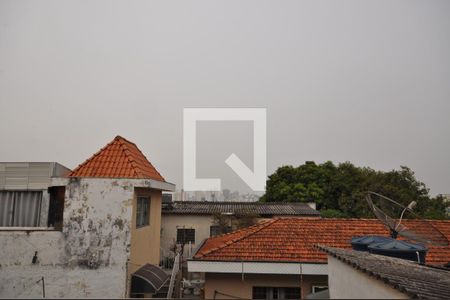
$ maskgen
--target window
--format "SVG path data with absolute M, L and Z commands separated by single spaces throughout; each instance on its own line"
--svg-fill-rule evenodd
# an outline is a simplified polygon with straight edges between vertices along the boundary
M 141 227 L 149 225 L 150 213 L 150 198 L 148 197 L 137 197 L 136 219 L 136 227 Z
M 267 299 L 267 292 L 268 288 L 262 287 L 253 287 L 253 294 L 252 299 Z
M 187 244 L 190 242 L 193 244 L 195 244 L 195 229 L 189 228 L 190 229 L 182 228 L 178 228 L 177 231 L 177 243 L 180 244 Z
M 212 237 L 226 233 L 228 233 L 232 231 L 230 226 L 222 227 L 218 225 L 214 225 L 210 226 L 210 237 Z
M 42 191 L 0 191 L 0 226 L 11 227 L 39 227 L 42 197 Z
M 255 299 L 266 299 L 270 300 L 275 299 L 300 299 L 301 297 L 300 288 L 294 287 L 253 287 L 253 291 L 252 298 Z
M 301 299 L 300 288 L 284 288 L 284 299 Z
M 326 290 L 328 290 L 328 286 L 324 286 L 320 285 L 322 286 L 312 286 L 312 293 L 316 293 Z
M 56 230 L 61 231 L 63 226 L 64 199 L 65 195 L 65 186 L 55 186 L 48 189 L 50 196 L 49 210 L 48 215 L 47 226 L 52 227 Z

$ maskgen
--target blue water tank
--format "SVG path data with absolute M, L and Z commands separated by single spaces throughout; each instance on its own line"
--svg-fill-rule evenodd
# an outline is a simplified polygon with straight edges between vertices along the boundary
M 386 241 L 372 244 L 368 246 L 370 253 L 382 255 L 404 259 L 414 261 L 419 263 L 424 264 L 426 259 L 427 248 L 424 244 L 412 243 L 404 241 L 391 239 L 390 241 Z
M 361 236 L 359 237 L 353 237 L 351 240 L 351 244 L 353 249 L 359 251 L 368 251 L 368 246 L 375 243 L 386 242 L 394 240 L 390 237 L 382 236 Z

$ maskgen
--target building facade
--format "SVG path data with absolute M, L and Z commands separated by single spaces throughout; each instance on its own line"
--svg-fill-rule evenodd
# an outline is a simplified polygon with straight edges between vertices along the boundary
M 220 229 L 227 231 L 235 230 L 242 225 L 239 222 L 241 218 L 247 218 L 246 222 L 255 222 L 276 217 L 289 217 L 316 218 L 320 217 L 320 213 L 315 209 L 314 203 L 272 203 L 250 202 L 224 202 L 176 201 L 164 203 L 162 211 L 161 246 L 161 255 L 163 259 L 174 257 L 173 246 L 184 243 L 188 257 L 204 240 L 222 233 Z M 219 215 L 222 223 L 221 229 L 217 223 Z
M 42 297 L 45 291 L 45 297 L 64 298 L 75 298 L 88 297 L 111 298 L 127 297 L 139 292 L 133 291 L 133 274 L 147 264 L 158 264 L 160 258 L 161 196 L 163 190 L 174 191 L 174 185 L 166 182 L 136 146 L 122 137 L 116 137 L 115 139 L 66 176 L 51 178 L 47 196 L 50 204 L 49 213 L 46 221 L 39 224 L 48 224 L 44 227 L 5 226 L 0 228 L 0 297 L 9 298 Z M 54 224 L 50 224 L 49 218 L 55 218 Z
M 203 273 L 205 298 L 230 299 L 237 297 L 259 299 L 274 299 L 281 295 L 288 299 L 296 299 L 320 292 L 328 288 L 328 277 L 332 271 L 337 280 L 346 281 L 341 272 L 330 268 L 326 253 L 318 249 L 317 245 L 350 249 L 350 241 L 352 237 L 370 235 L 389 236 L 389 231 L 378 220 L 370 219 L 332 219 L 310 218 L 277 218 L 261 222 L 253 226 L 208 239 L 203 243 L 188 262 L 188 271 L 192 273 Z M 448 264 L 450 256 L 450 246 L 428 246 L 427 264 L 442 267 Z M 429 221 L 448 238 L 450 234 L 450 221 Z M 403 225 L 413 227 L 416 220 L 404 220 Z M 343 290 L 349 287 L 338 284 Z

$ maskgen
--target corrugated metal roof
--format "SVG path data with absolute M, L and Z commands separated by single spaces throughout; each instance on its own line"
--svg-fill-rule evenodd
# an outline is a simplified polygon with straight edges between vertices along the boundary
M 320 216 L 320 213 L 305 203 L 270 202 L 211 202 L 189 201 L 175 201 L 177 202 L 168 203 L 163 206 L 163 214 L 206 214 L 208 215 L 230 213 L 231 214 L 252 214 L 264 216 L 264 215 L 289 216 L 301 215 L 310 216 Z
M 52 177 L 65 177 L 71 170 L 55 162 L 0 162 L 0 190 L 39 190 L 48 188 L 50 186 Z

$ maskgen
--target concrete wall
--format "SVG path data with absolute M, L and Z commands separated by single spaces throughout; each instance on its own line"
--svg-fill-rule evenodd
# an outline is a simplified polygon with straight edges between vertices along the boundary
M 95 269 L 99 267 L 116 267 L 124 271 L 126 261 L 129 255 L 131 235 L 130 231 L 134 190 L 132 183 L 125 180 L 101 179 L 94 179 L 85 178 L 81 179 L 71 179 L 66 188 L 63 233 L 66 239 L 65 250 L 69 266 L 85 266 Z
M 345 263 L 333 257 L 328 256 L 329 284 L 330 299 L 405 299 L 409 298 L 405 294 L 401 293 L 383 282 L 372 277 L 363 272 L 357 270 Z
M 252 299 L 253 286 L 264 287 L 300 287 L 300 275 L 272 275 L 244 274 L 243 279 L 241 274 L 213 273 L 205 273 L 205 299 L 213 299 L 216 291 L 237 297 L 247 299 Z M 311 292 L 311 285 L 327 285 L 327 276 L 310 276 L 303 276 L 302 285 L 301 284 L 303 297 L 307 295 Z M 217 294 L 215 299 L 234 299 L 231 297 L 227 297 L 223 295 Z
M 63 231 L 0 231 L 0 298 L 41 297 L 42 293 L 41 283 L 35 284 L 43 275 L 45 279 L 46 297 L 64 297 L 68 298 L 91 297 L 113 298 L 124 297 L 126 293 L 127 269 L 127 261 L 130 256 L 133 203 L 135 187 L 148 187 L 148 182 L 143 180 L 75 178 L 67 180 L 59 180 L 58 185 L 66 183 Z M 157 214 L 160 207 L 160 200 L 156 200 L 151 214 Z M 38 263 L 32 265 L 32 257 L 37 250 Z

